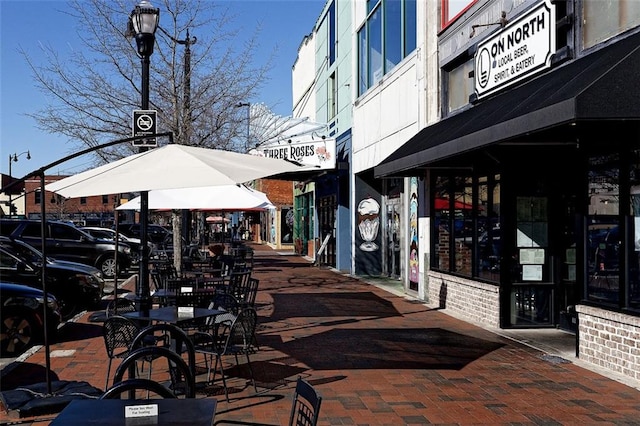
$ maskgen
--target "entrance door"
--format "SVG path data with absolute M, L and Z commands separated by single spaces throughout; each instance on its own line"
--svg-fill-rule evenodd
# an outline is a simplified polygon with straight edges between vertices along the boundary
M 321 264 L 336 267 L 336 244 L 335 231 L 337 204 L 337 196 L 334 194 L 319 199 L 318 204 L 318 217 L 320 229 L 320 248 L 322 251 L 319 255 L 318 260 Z
M 511 269 L 507 286 L 509 290 L 509 309 L 508 325 L 514 327 L 560 326 L 572 330 L 576 322 L 569 309 L 576 304 L 577 240 L 579 225 L 576 210 L 576 187 L 566 179 L 562 181 L 546 176 L 537 181 L 531 187 L 532 191 L 527 191 L 526 184 L 519 187 L 514 198 L 515 220 L 509 226 L 512 244 L 511 257 Z
M 516 200 L 515 247 L 513 258 L 514 265 L 511 275 L 512 279 L 510 297 L 510 324 L 514 326 L 537 325 L 550 325 L 554 321 L 552 308 L 554 296 L 554 287 L 552 261 L 549 236 L 549 199 L 545 196 L 517 196 Z
M 401 274 L 401 260 L 400 255 L 401 251 L 400 234 L 401 227 L 400 218 L 400 210 L 401 206 L 399 197 L 389 198 L 386 206 L 387 210 L 386 216 L 387 220 L 387 224 L 386 228 L 387 234 L 387 247 L 386 269 L 388 277 L 396 278 L 400 278 Z

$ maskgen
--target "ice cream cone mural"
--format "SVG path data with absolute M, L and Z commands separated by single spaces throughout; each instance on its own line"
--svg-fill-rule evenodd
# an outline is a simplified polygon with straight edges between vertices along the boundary
M 372 252 L 379 249 L 378 245 L 374 241 L 377 237 L 379 229 L 379 220 L 380 205 L 374 198 L 369 197 L 360 201 L 358 205 L 358 228 L 361 238 L 365 241 L 359 246 L 362 251 Z

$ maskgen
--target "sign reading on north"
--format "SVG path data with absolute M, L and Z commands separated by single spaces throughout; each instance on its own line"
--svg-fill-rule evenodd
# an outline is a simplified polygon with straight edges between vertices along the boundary
M 474 87 L 479 99 L 505 88 L 523 79 L 551 66 L 551 60 L 556 48 L 555 35 L 555 6 L 551 4 L 550 0 L 545 0 L 516 20 L 510 23 L 502 30 L 478 45 L 475 57 Z
M 155 110 L 133 110 L 133 122 L 132 126 L 133 132 L 133 137 L 143 137 L 143 136 L 156 134 L 156 118 L 157 114 Z M 136 147 L 157 147 L 157 142 L 155 138 L 145 138 L 143 139 L 135 140 L 132 144 Z

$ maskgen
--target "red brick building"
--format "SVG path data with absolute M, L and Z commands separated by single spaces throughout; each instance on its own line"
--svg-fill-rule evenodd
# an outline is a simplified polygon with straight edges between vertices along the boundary
M 43 197 L 41 191 L 41 183 L 39 178 L 30 178 L 25 181 L 25 214 L 27 218 L 39 219 L 41 215 L 41 202 L 45 202 L 45 212 L 48 219 L 69 220 L 77 224 L 101 226 L 111 226 L 114 221 L 114 210 L 119 201 L 118 196 L 114 194 L 67 199 L 46 190 Z M 58 180 L 68 176 L 45 176 L 45 185 Z

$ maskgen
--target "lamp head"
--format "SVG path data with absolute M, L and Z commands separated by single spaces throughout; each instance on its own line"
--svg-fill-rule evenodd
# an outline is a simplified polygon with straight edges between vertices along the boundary
M 138 49 L 138 53 L 142 56 L 148 56 L 152 54 L 155 41 L 155 33 L 158 27 L 160 10 L 158 8 L 154 8 L 148 0 L 142 0 L 131 13 L 128 24 L 126 34 L 135 36 Z

